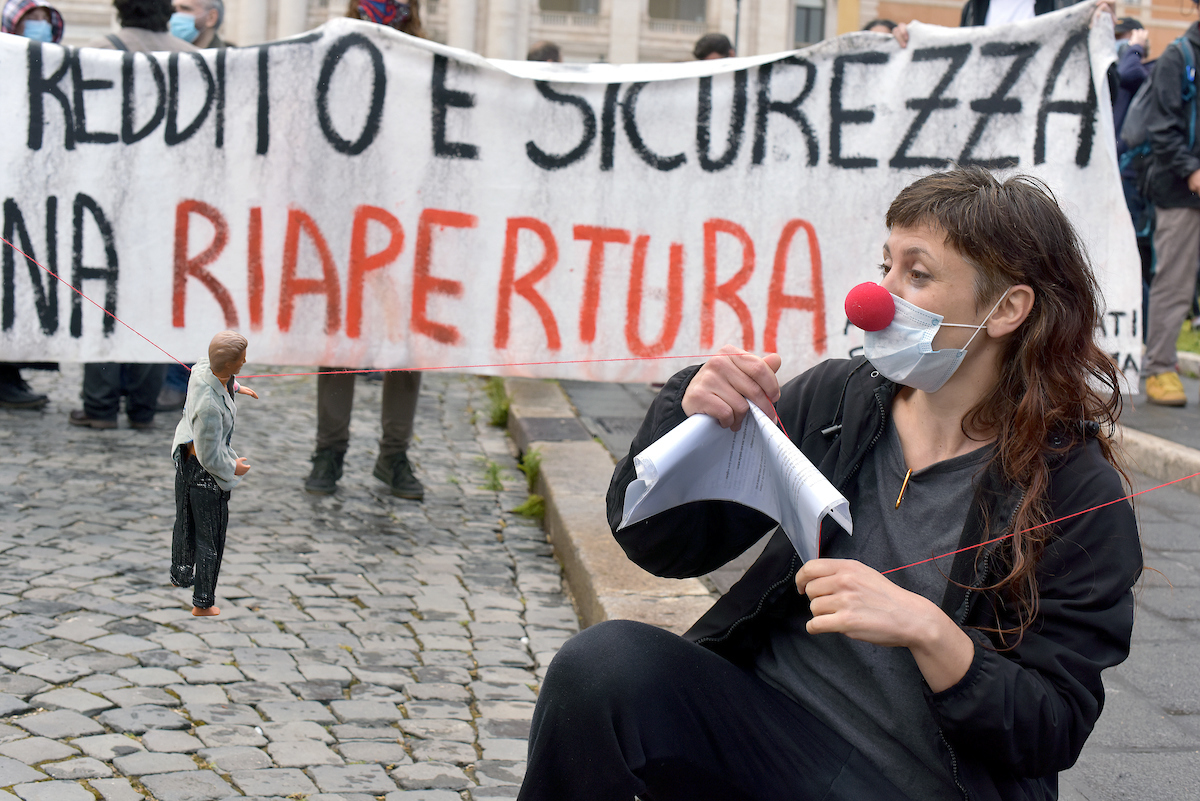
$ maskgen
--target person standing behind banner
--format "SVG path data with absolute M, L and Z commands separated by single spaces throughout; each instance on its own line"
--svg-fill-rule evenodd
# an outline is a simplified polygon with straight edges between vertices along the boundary
M 543 40 L 537 42 L 531 46 L 527 53 L 527 61 L 532 61 L 556 63 L 562 63 L 562 58 L 561 51 L 558 45 L 551 41 Z
M 1155 210 L 1154 248 L 1156 255 L 1156 271 L 1150 286 L 1146 351 L 1142 367 L 1148 401 L 1160 405 L 1185 407 L 1187 398 L 1176 368 L 1176 342 L 1195 293 L 1197 263 L 1200 258 L 1200 150 L 1200 140 L 1192 130 L 1197 101 L 1183 102 L 1183 89 L 1188 83 L 1183 48 L 1189 49 L 1192 64 L 1200 63 L 1200 24 L 1193 21 L 1177 45 L 1169 45 L 1158 58 L 1150 81 L 1154 100 L 1149 109 L 1147 125 L 1152 151 L 1151 159 L 1143 177 L 1142 189 Z M 1193 70 L 1192 92 L 1195 87 Z
M 173 11 L 170 0 L 113 0 L 121 28 L 118 32 L 91 40 L 86 46 L 90 47 L 140 52 L 194 52 L 198 49 L 191 44 L 170 34 L 168 30 L 168 23 Z
M 967 0 L 962 10 L 959 27 L 991 26 L 1027 20 L 1040 15 L 1072 6 L 1085 0 Z M 909 36 L 906 23 L 899 23 L 891 31 L 893 36 L 902 48 L 907 46 Z M 1115 18 L 1115 0 L 1096 0 L 1096 13 L 1106 13 Z
M 1073 5 L 1080 0 L 967 0 L 961 12 L 960 27 L 981 26 L 990 26 L 1031 19 L 1037 16 Z
M 100 429 L 116 429 L 121 395 L 126 395 L 126 412 L 132 428 L 152 430 L 166 365 L 133 363 L 86 363 L 84 367 L 84 375 L 81 393 L 84 408 L 71 411 L 68 420 L 71 425 Z M 113 0 L 120 24 L 120 31 L 90 41 L 86 46 L 95 48 L 142 52 L 197 52 L 197 47 L 168 33 L 168 21 L 172 12 L 170 0 Z
M 63 18 L 57 10 L 42 0 L 8 0 L 0 13 L 0 31 L 45 43 L 60 43 L 64 29 Z M 28 364 L 0 362 L 0 408 L 25 409 L 41 409 L 49 403 L 48 395 L 35 392 L 21 376 L 20 371 L 22 367 L 38 369 L 58 370 L 57 364 Z
M 9 0 L 4 4 L 0 19 L 0 31 L 28 38 L 45 43 L 59 43 L 62 39 L 64 28 L 63 18 L 58 11 L 43 0 Z
M 708 33 L 698 39 L 694 46 L 693 57 L 697 60 L 708 60 L 732 57 L 736 56 L 736 51 L 732 43 L 726 35 L 719 33 Z
M 222 49 L 233 45 L 221 39 L 217 33 L 224 20 L 225 8 L 222 0 L 175 0 L 173 4 L 174 12 L 169 19 L 169 30 L 175 36 L 191 43 L 201 49 Z
M 388 371 L 384 373 L 381 418 L 382 435 L 373 475 L 387 485 L 392 495 L 411 500 L 423 500 L 424 487 L 414 474 L 406 453 L 411 440 L 421 381 L 421 373 L 410 371 Z M 316 494 L 333 494 L 343 473 L 344 456 L 348 447 L 356 374 L 336 372 L 347 368 L 321 367 L 317 382 L 317 429 L 315 450 L 312 456 L 313 467 L 304 485 L 308 492 Z M 420 38 L 427 38 L 420 19 L 418 0 L 403 3 L 392 0 L 352 0 L 346 16 L 386 26 Z
M 1122 16 L 1114 25 L 1115 43 L 1117 47 L 1117 62 L 1109 67 L 1110 86 L 1115 86 L 1113 93 L 1113 113 L 1117 150 L 1123 194 L 1134 227 L 1140 260 L 1143 286 L 1142 323 L 1141 335 L 1144 342 L 1148 324 L 1148 291 L 1152 280 L 1153 262 L 1151 240 L 1154 219 L 1152 206 L 1141 193 L 1138 184 L 1139 168 L 1138 159 L 1123 156 L 1129 149 L 1120 134 L 1132 98 L 1149 76 L 1154 63 L 1147 60 L 1150 34 L 1136 18 Z
M 345 16 L 352 18 L 387 26 L 419 38 L 428 38 L 420 19 L 420 0 L 412 0 L 408 2 L 397 2 L 397 0 L 351 0 Z

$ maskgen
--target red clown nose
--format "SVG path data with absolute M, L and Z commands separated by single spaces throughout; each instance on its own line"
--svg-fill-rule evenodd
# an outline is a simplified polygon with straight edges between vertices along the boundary
M 845 311 L 850 322 L 864 331 L 876 332 L 886 328 L 895 316 L 895 305 L 891 293 L 880 285 L 872 282 L 865 282 L 851 289 L 846 298 Z

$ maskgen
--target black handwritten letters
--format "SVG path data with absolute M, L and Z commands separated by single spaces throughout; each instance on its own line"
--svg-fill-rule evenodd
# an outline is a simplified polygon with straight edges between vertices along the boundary
M 22 214 L 15 201 L 9 197 L 3 203 L 3 231 L 4 239 L 20 247 L 27 265 L 40 327 L 45 336 L 53 335 L 58 329 L 57 279 L 50 275 L 43 275 L 43 270 L 38 266 L 33 241 Z M 0 307 L 0 328 L 5 331 L 12 330 L 15 318 L 15 269 L 17 254 L 15 247 L 4 247 L 2 262 L 3 295 Z M 57 198 L 52 195 L 47 201 L 46 222 L 46 247 L 43 258 L 48 269 L 57 274 L 57 238 L 56 234 Z
M 471 93 L 451 88 L 446 84 L 449 70 L 449 60 L 446 56 L 435 55 L 433 59 L 433 77 L 431 90 L 433 151 L 435 156 L 447 158 L 475 160 L 479 158 L 479 149 L 477 145 L 465 142 L 451 141 L 447 140 L 447 114 L 451 108 L 470 109 L 475 106 L 475 96 Z
M 48 75 L 45 54 L 50 50 L 32 42 L 28 50 L 29 121 L 27 143 L 29 150 L 41 150 L 46 143 L 44 130 L 52 124 L 60 125 L 63 133 L 62 148 L 73 151 L 78 144 L 134 144 L 150 136 L 165 122 L 162 136 L 168 145 L 178 145 L 194 137 L 214 110 L 214 146 L 222 148 L 224 135 L 225 50 L 212 51 L 215 73 L 207 57 L 198 53 L 153 55 L 128 52 L 123 55 L 119 72 L 121 88 L 118 97 L 115 78 L 95 77 L 85 73 L 84 51 L 55 48 L 58 65 Z M 200 74 L 205 96 L 195 117 L 183 124 L 179 118 L 180 99 L 184 82 L 181 78 L 180 57 L 186 57 L 189 70 Z M 87 108 L 104 103 L 120 103 L 120 131 L 105 131 L 89 128 Z M 156 98 L 152 110 L 137 108 L 136 92 L 139 65 L 144 65 L 142 81 L 147 74 L 154 84 Z M 166 76 L 161 61 L 167 61 Z
M 944 96 L 951 83 L 967 61 L 972 47 L 964 44 L 944 47 L 926 48 L 915 51 L 912 56 L 913 63 L 946 60 L 947 68 L 928 97 L 910 98 L 906 103 L 907 108 L 919 111 L 889 163 L 895 169 L 908 169 L 920 167 L 943 167 L 947 162 L 947 158 L 912 156 L 908 152 L 913 145 L 921 129 L 936 111 L 955 108 L 959 100 Z
M 596 138 L 597 128 L 596 116 L 585 99 L 576 95 L 555 91 L 546 81 L 538 81 L 535 85 L 539 93 L 552 103 L 574 107 L 580 112 L 582 119 L 582 134 L 579 142 L 573 149 L 561 155 L 555 155 L 545 152 L 532 141 L 526 142 L 526 152 L 530 161 L 545 170 L 557 170 L 576 162 L 586 155 Z
M 990 120 L 997 115 L 1015 115 L 1023 109 L 1020 99 L 1008 96 L 1029 61 L 1036 53 L 1039 46 L 1031 42 L 989 42 L 980 47 L 983 58 L 1013 58 L 1010 68 L 991 95 L 985 98 L 972 100 L 970 106 L 979 116 L 958 159 L 958 163 L 963 166 L 976 165 L 991 169 L 1014 166 L 1020 161 L 1018 156 L 1000 156 L 989 159 L 976 157 L 974 150 L 981 139 Z
M 1091 82 L 1063 81 L 1068 61 L 1086 57 L 1086 29 L 1070 34 L 1038 74 L 1028 69 L 1043 45 L 1028 41 L 968 43 L 916 49 L 900 54 L 877 51 L 843 52 L 821 62 L 795 55 L 740 71 L 695 79 L 694 139 L 680 141 L 678 121 L 660 113 L 645 82 L 602 85 L 538 81 L 517 89 L 534 95 L 509 101 L 524 109 L 524 158 L 544 171 L 578 167 L 612 171 L 619 162 L 658 172 L 778 169 L 784 161 L 815 168 L 822 163 L 844 170 L 940 168 L 952 162 L 990 167 L 1019 166 L 1023 158 L 1037 165 L 1047 160 L 1047 126 L 1076 131 L 1075 165 L 1088 165 L 1095 136 L 1096 95 Z M 197 140 L 210 147 L 224 148 L 230 51 L 178 54 L 124 53 L 118 70 L 79 50 L 28 44 L 28 149 L 41 150 L 49 142 L 68 151 L 87 145 L 133 145 L 157 135 L 170 147 Z M 350 157 L 368 153 L 388 123 L 387 104 L 400 102 L 395 92 L 413 90 L 391 77 L 383 49 L 368 36 L 355 31 L 324 42 L 320 34 L 263 45 L 240 59 L 238 77 L 249 73 L 258 108 L 252 138 L 256 155 L 267 155 L 271 141 L 273 52 L 279 48 L 318 44 L 320 58 L 311 93 L 314 123 L 330 149 Z M 474 163 L 482 158 L 478 107 L 500 99 L 477 97 L 478 69 L 444 55 L 429 54 L 427 147 L 434 158 Z M 356 51 L 367 58 L 353 78 L 369 88 L 353 124 L 331 112 L 331 88 L 337 75 L 348 75 L 347 55 Z M 105 103 L 120 105 L 120 130 L 99 129 L 90 119 L 115 119 L 115 113 L 92 114 Z M 1032 115 L 1036 107 L 1036 124 L 1018 124 L 1020 114 Z M 1022 142 L 1008 134 L 1033 131 L 1033 141 Z M 295 102 L 295 86 L 287 94 Z
M 835 166 L 850 169 L 858 169 L 877 166 L 878 160 L 874 158 L 861 156 L 845 156 L 842 152 L 842 133 L 844 125 L 863 125 L 872 122 L 875 117 L 875 111 L 869 108 L 846 108 L 843 96 L 845 81 L 845 72 L 848 64 L 879 65 L 887 63 L 888 57 L 886 53 L 866 52 L 840 56 L 834 59 L 833 72 L 830 94 L 830 151 L 829 162 Z
M 1097 99 L 1093 83 L 1089 81 L 1086 101 L 1054 99 L 1055 91 L 1066 64 L 1072 55 L 1078 53 L 1080 57 L 1086 58 L 1088 30 L 1083 30 L 1071 36 L 1057 54 L 1043 87 L 1042 100 L 1038 115 L 1037 131 L 1034 144 L 1034 164 L 1040 164 L 1046 162 L 1046 131 L 1049 114 L 1076 115 L 1080 117 L 1078 142 L 1075 161 L 1077 166 L 1084 167 L 1089 163 L 1094 135 Z
M 18 259 L 26 262 L 32 295 L 40 329 L 47 337 L 55 334 L 59 328 L 58 285 L 61 275 L 58 269 L 58 197 L 49 196 L 45 205 L 44 250 L 39 247 L 40 239 L 28 224 L 25 214 L 13 198 L 4 199 L 2 209 L 4 238 L 20 249 L 4 246 L 1 259 L 2 267 L 0 294 L 0 330 L 11 331 L 16 321 L 17 268 Z M 78 291 L 71 293 L 72 310 L 69 326 L 70 336 L 77 339 L 83 336 L 83 314 L 81 292 L 98 297 L 97 293 L 85 289 L 84 281 L 104 281 L 104 316 L 102 327 L 104 337 L 114 333 L 117 307 L 119 269 L 113 228 L 97 200 L 86 194 L 78 192 L 73 201 L 72 218 L 71 284 Z M 104 265 L 84 264 L 85 240 L 89 226 L 95 230 L 102 245 Z
M 757 109 L 755 119 L 755 136 L 752 163 L 758 166 L 765 161 L 769 113 L 778 113 L 792 120 L 802 131 L 807 149 L 807 166 L 814 166 L 818 163 L 819 145 L 814 131 L 801 107 L 813 89 L 816 75 L 816 67 L 811 62 L 797 56 L 791 56 L 776 62 L 763 65 L 758 69 Z M 798 94 L 789 101 L 773 100 L 771 86 L 775 68 L 794 66 L 805 69 L 805 84 Z

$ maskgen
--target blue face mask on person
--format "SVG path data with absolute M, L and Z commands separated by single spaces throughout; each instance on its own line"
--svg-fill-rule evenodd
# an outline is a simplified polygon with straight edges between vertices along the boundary
M 169 29 L 171 34 L 190 43 L 194 42 L 200 35 L 195 23 L 195 19 L 192 15 L 176 12 L 171 15 L 169 22 Z
M 24 23 L 23 31 L 22 35 L 33 40 L 45 43 L 51 43 L 53 39 L 52 23 L 41 20 L 29 20 Z

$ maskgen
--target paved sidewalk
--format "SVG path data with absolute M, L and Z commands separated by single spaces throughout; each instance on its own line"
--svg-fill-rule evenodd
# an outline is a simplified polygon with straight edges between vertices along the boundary
M 428 494 L 423 504 L 395 499 L 371 475 L 378 433 L 381 384 L 359 380 L 351 447 L 337 495 L 317 498 L 302 491 L 315 429 L 315 378 L 247 379 L 262 399 L 240 398 L 235 445 L 253 467 L 233 496 L 227 549 L 217 593 L 220 617 L 192 618 L 189 592 L 167 584 L 174 502 L 170 443 L 175 417 L 160 414 L 158 431 L 94 431 L 67 426 L 66 413 L 78 405 L 80 366 L 64 364 L 61 376 L 27 371 L 29 383 L 53 396 L 46 412 L 0 412 L 0 801 L 136 801 L 198 801 L 244 797 L 322 801 L 479 801 L 514 797 L 523 773 L 529 718 L 544 665 L 578 625 L 541 527 L 508 511 L 527 497 L 506 433 L 488 426 L 482 378 L 429 373 L 423 384 L 412 456 Z M 486 488 L 492 475 L 504 489 Z
M 1124 799 L 1154 799 L 1158 801 L 1194 801 L 1200 794 L 1200 497 L 1176 485 L 1143 495 L 1135 500 L 1148 570 L 1138 590 L 1133 647 L 1128 661 L 1106 673 L 1107 706 L 1076 767 L 1061 776 L 1061 798 L 1065 801 L 1118 801 Z M 1182 410 L 1145 405 L 1143 396 L 1127 399 L 1124 423 L 1143 434 L 1130 450 L 1138 468 L 1157 473 L 1153 479 L 1141 472 L 1132 473 L 1134 490 L 1142 490 L 1200 470 L 1200 403 L 1200 382 L 1184 378 L 1191 404 Z M 582 423 L 615 458 L 623 457 L 654 393 L 645 384 L 612 385 L 565 381 L 561 382 Z M 703 580 L 715 592 L 724 591 L 736 581 L 758 552 L 755 548 Z M 645 607 L 652 616 L 655 600 L 648 598 Z M 608 487 L 599 487 L 600 503 Z

